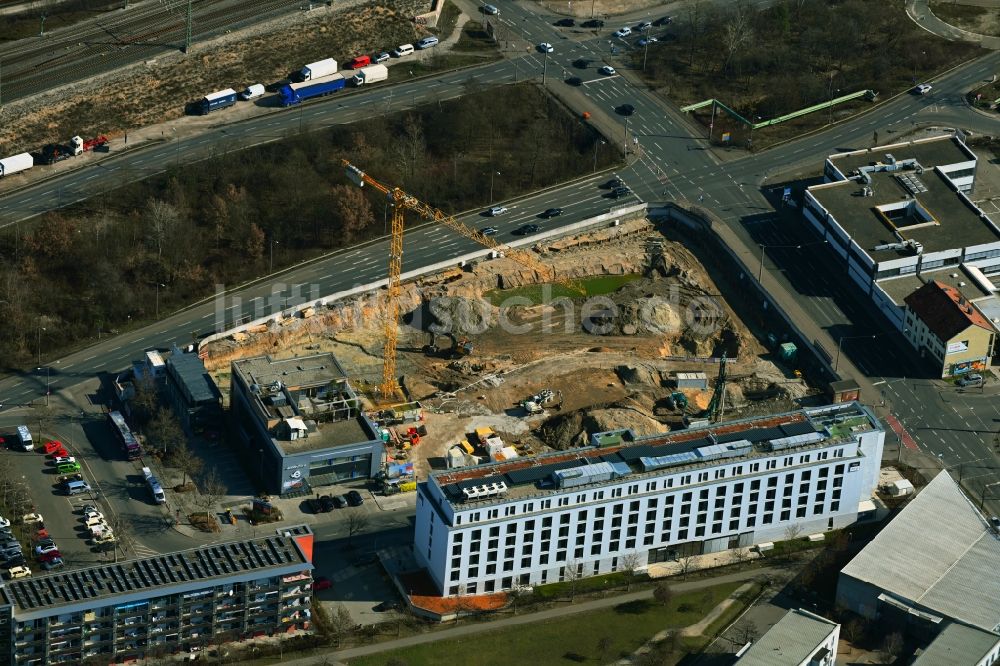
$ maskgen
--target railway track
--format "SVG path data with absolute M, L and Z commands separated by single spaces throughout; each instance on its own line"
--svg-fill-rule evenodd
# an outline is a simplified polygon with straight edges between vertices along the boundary
M 0 60 L 3 64 L 3 102 L 8 103 L 97 75 L 107 73 L 124 66 L 180 50 L 184 45 L 186 3 L 175 2 L 169 4 L 157 2 L 146 3 L 62 30 L 48 36 L 19 41 L 0 48 Z M 299 9 L 303 0 L 192 0 L 192 38 L 195 42 Z

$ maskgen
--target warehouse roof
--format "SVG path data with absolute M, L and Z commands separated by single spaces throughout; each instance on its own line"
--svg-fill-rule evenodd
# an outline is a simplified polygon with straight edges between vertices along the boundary
M 909 142 L 874 147 L 869 149 L 831 155 L 827 158 L 846 175 L 858 168 L 886 162 L 886 156 L 890 154 L 897 160 L 908 159 L 915 159 L 925 167 L 945 166 L 975 160 L 975 155 L 957 139 L 951 136 L 941 136 Z
M 787 613 L 737 660 L 738 666 L 798 666 L 804 663 L 811 663 L 817 652 L 829 649 L 822 646 L 837 629 L 837 623 L 807 611 L 794 608 Z M 814 663 L 822 663 L 817 659 Z
M 972 664 L 978 664 L 1000 644 L 1000 635 L 955 623 L 951 623 L 941 631 L 928 648 L 914 661 L 912 666 L 968 666 Z
M 1000 570 L 1000 541 L 947 472 L 941 472 L 842 570 L 841 574 L 869 584 L 900 600 L 921 606 L 958 621 L 991 631 L 1000 626 L 1000 577 L 983 574 Z
M 168 358 L 167 365 L 173 368 L 175 379 L 181 384 L 188 399 L 194 404 L 198 404 L 221 401 L 221 393 L 206 369 L 203 360 L 195 353 L 183 353 L 176 351 Z

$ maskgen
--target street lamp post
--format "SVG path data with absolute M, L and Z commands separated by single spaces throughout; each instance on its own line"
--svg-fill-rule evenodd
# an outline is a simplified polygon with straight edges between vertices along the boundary
M 50 384 L 50 367 L 46 365 L 45 369 L 46 373 L 46 382 L 45 403 L 46 408 L 49 406 Z M 40 372 L 43 368 L 41 367 L 36 368 Z
M 599 142 L 595 140 L 594 159 L 593 172 L 596 173 L 598 147 L 602 145 L 606 145 L 606 140 L 605 142 L 602 138 Z
M 41 332 L 47 330 L 46 328 L 39 325 L 37 328 L 37 356 L 38 364 L 40 367 L 41 359 L 41 355 L 40 338 Z
M 490 205 L 494 204 L 494 180 L 495 176 L 501 175 L 501 172 L 497 171 L 491 171 L 490 192 Z
M 167 285 L 160 283 L 156 283 L 155 288 L 155 317 L 158 321 L 159 317 L 159 291 L 160 287 L 164 287 Z
M 983 511 L 986 497 L 988 491 L 990 487 L 1000 485 L 1000 482 L 995 482 L 984 485 L 983 490 L 981 494 L 980 505 L 980 510 Z
M 841 336 L 838 341 L 837 353 L 834 368 L 834 372 L 837 372 L 839 365 L 839 360 L 841 356 L 842 347 L 842 343 L 844 340 L 859 339 L 869 339 L 873 340 L 877 338 L 877 334 L 869 334 L 871 335 L 849 336 Z
M 624 152 L 623 157 L 627 160 L 628 146 L 628 128 L 629 116 L 625 116 L 624 133 Z
M 548 53 L 546 50 L 543 55 L 543 76 L 542 83 L 544 87 L 546 83 L 547 65 L 547 59 Z
M 273 272 L 273 263 L 274 249 L 274 245 L 280 243 L 272 238 L 270 242 L 269 270 L 269 274 Z

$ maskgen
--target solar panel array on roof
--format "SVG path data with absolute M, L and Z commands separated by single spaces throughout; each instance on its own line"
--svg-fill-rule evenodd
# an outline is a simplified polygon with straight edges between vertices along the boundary
M 553 472 L 560 469 L 565 469 L 585 464 L 587 463 L 583 460 L 577 458 L 567 461 L 537 466 L 506 472 L 505 475 L 512 486 L 531 484 L 550 477 Z
M 781 425 L 780 429 L 785 436 L 792 436 L 816 432 L 815 427 L 808 420 Z
M 250 541 L 234 542 L 207 546 L 189 551 L 169 554 L 16 581 L 9 583 L 7 588 L 16 607 L 25 610 L 92 600 L 180 583 L 220 577 L 304 561 L 293 540 L 280 536 L 271 536 Z

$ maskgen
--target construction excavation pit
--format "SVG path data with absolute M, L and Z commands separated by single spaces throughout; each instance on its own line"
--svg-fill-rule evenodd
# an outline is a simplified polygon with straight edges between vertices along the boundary
M 778 358 L 765 348 L 725 302 L 708 271 L 688 248 L 651 220 L 641 218 L 586 233 L 536 243 L 531 250 L 558 278 L 540 284 L 538 272 L 505 257 L 478 260 L 401 285 L 396 371 L 408 400 L 420 402 L 424 419 L 416 447 L 406 428 L 391 432 L 389 458 L 411 462 L 419 478 L 432 469 L 481 463 L 587 444 L 589 433 L 628 428 L 638 435 L 661 433 L 705 420 L 757 415 L 792 409 L 816 392 L 803 382 L 792 357 Z M 331 351 L 361 393 L 373 395 L 382 375 L 384 291 L 315 309 L 208 344 L 206 362 L 222 388 L 229 387 L 228 370 L 231 360 L 266 353 L 279 358 Z M 377 421 L 384 413 L 372 402 L 371 413 Z

